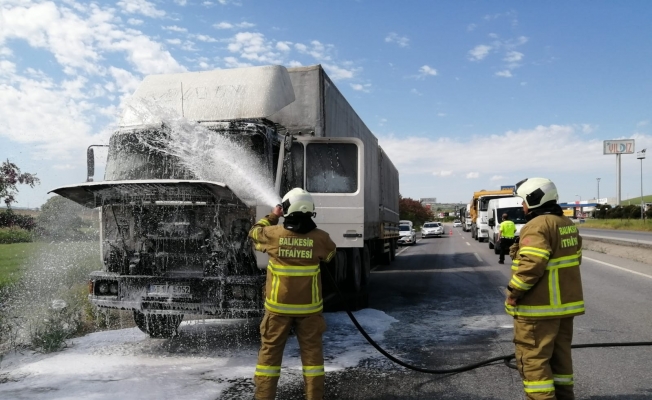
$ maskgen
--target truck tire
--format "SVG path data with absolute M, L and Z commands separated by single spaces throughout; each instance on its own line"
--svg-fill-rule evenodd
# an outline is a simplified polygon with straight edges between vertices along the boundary
M 361 253 L 358 248 L 349 248 L 347 256 L 347 267 L 346 286 L 347 292 L 352 293 L 357 293 L 361 291 L 362 285 L 362 267 L 363 269 Z
M 179 326 L 183 319 L 183 315 L 153 314 L 147 313 L 147 314 L 140 311 L 134 310 L 133 313 L 135 325 L 143 332 L 149 334 L 150 337 L 155 338 L 169 338 L 175 335 Z
M 392 260 L 391 254 L 393 243 L 390 241 L 379 241 L 380 245 L 378 247 L 377 254 L 380 265 L 389 265 Z
M 362 259 L 361 280 L 361 288 L 367 288 L 369 283 L 370 278 L 371 266 L 371 253 L 367 244 L 365 244 L 363 248 L 360 250 Z M 385 253 L 388 254 L 390 253 Z

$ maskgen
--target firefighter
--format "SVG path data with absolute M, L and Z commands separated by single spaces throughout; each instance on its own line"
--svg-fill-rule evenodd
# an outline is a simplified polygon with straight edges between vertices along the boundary
M 256 400 L 275 400 L 283 353 L 290 330 L 293 326 L 300 348 L 306 396 L 307 400 L 323 400 L 324 390 L 324 365 L 322 339 L 326 326 L 322 313 L 323 304 L 320 262 L 330 262 L 337 249 L 327 233 L 317 228 L 312 218 L 316 214 L 311 194 L 300 188 L 294 188 L 284 196 L 282 204 L 273 209 L 272 213 L 258 221 L 249 232 L 257 251 L 269 253 L 265 294 L 265 313 L 260 326 L 261 342 L 254 378 Z M 283 225 L 278 225 L 280 216 L 284 217 Z
M 523 381 L 527 399 L 545 400 L 561 400 L 574 399 L 573 387 L 574 379 L 571 352 L 574 316 L 584 314 L 585 310 L 580 272 L 582 240 L 575 225 L 565 216 L 557 203 L 558 196 L 555 184 L 547 178 L 528 178 L 516 184 L 515 195 L 523 199 L 523 208 L 528 222 L 521 230 L 519 243 L 513 245 L 509 252 L 513 257 L 512 276 L 507 288 L 506 312 L 514 317 L 514 339 L 517 366 Z
M 514 243 L 514 238 L 516 230 L 516 226 L 509 218 L 508 214 L 504 213 L 502 216 L 502 222 L 500 223 L 498 235 L 500 253 L 499 258 L 499 264 L 504 264 L 505 252 L 509 253 L 509 249 Z

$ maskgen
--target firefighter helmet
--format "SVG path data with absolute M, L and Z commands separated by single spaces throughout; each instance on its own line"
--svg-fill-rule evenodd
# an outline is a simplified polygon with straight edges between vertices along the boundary
M 294 213 L 307 213 L 312 216 L 315 210 L 313 199 L 310 193 L 301 188 L 294 188 L 285 194 L 282 200 L 283 216 L 286 217 Z
M 555 184 L 550 180 L 546 178 L 527 178 L 515 184 L 515 195 L 522 198 L 529 209 L 534 209 L 539 207 L 546 203 L 554 200 L 556 203 L 558 200 L 558 193 Z

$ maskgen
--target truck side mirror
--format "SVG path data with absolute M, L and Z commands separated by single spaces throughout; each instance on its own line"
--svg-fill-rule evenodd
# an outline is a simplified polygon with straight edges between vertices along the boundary
M 94 152 L 93 148 L 89 146 L 87 150 L 87 182 L 92 182 L 93 180 L 95 170 L 94 165 Z
M 494 227 L 495 225 L 495 219 L 493 218 L 489 218 L 488 223 L 488 224 L 490 227 Z

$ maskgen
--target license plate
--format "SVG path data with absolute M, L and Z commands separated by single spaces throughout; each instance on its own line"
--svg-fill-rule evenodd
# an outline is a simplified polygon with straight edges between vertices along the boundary
M 162 295 L 190 295 L 191 291 L 190 290 L 190 286 L 174 285 L 150 285 L 149 294 Z

